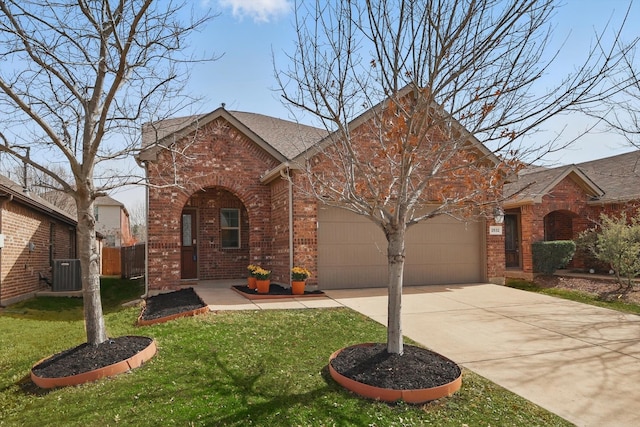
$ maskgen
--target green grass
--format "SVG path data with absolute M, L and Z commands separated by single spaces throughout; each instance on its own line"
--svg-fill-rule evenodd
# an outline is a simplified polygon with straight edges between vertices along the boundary
M 510 287 L 514 288 L 548 295 L 578 302 L 606 308 L 622 312 L 636 314 L 640 314 L 640 306 L 636 304 L 626 302 L 622 300 L 605 300 L 596 295 L 584 292 L 554 288 L 544 288 L 539 286 L 534 283 L 520 279 L 509 279 L 506 284 Z
M 337 385 L 330 377 L 326 368 L 329 355 L 335 350 L 351 344 L 384 340 L 387 335 L 383 326 L 349 309 L 249 311 L 213 313 L 146 327 L 133 326 L 140 309 L 130 308 L 106 313 L 106 324 L 111 336 L 130 334 L 154 337 L 158 343 L 159 353 L 146 364 L 130 373 L 84 385 L 46 391 L 39 390 L 28 379 L 30 367 L 41 358 L 84 342 L 83 321 L 38 320 L 0 315 L 0 426 L 109 426 L 124 425 L 147 426 L 429 426 L 568 426 L 567 422 L 469 371 L 464 371 L 462 389 L 453 396 L 427 405 L 387 404 L 358 398 Z
M 81 297 L 38 297 L 17 303 L 0 312 L 3 315 L 36 320 L 70 321 L 83 319 L 83 302 Z M 142 279 L 132 280 L 114 278 L 101 278 L 101 296 L 103 312 L 108 313 L 121 310 L 123 303 L 137 299 L 144 293 L 144 283 Z

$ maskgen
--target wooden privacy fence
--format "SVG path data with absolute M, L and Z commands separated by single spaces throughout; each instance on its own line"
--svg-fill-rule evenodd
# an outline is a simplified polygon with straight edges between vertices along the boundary
M 135 245 L 117 248 L 103 248 L 102 255 L 102 275 L 116 275 L 126 279 L 130 278 L 144 276 L 145 272 L 145 251 L 146 247 L 144 243 L 140 243 Z
M 132 246 L 121 247 L 121 256 L 122 278 L 131 278 L 144 276 L 145 272 L 145 258 L 146 246 L 143 242 Z
M 119 276 L 121 273 L 121 257 L 120 248 L 108 247 L 104 247 L 102 250 L 102 274 L 109 276 Z

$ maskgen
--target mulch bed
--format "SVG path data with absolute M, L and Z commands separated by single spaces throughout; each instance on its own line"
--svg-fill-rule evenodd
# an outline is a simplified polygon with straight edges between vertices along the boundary
M 343 349 L 331 362 L 331 366 L 340 374 L 361 383 L 381 388 L 400 390 L 411 390 L 437 387 L 454 381 L 462 374 L 458 365 L 436 353 L 429 350 L 409 345 L 404 345 L 404 355 L 391 354 L 387 352 L 386 344 L 376 344 L 369 346 L 354 346 Z
M 37 376 L 44 378 L 61 378 L 81 374 L 115 364 L 132 357 L 149 346 L 152 340 L 151 338 L 136 336 L 124 336 L 110 339 L 96 346 L 92 346 L 86 343 L 52 356 L 34 366 L 31 371 Z M 139 321 L 158 322 L 186 315 L 192 315 L 200 311 L 208 311 L 208 307 L 195 292 L 192 287 L 172 292 L 157 295 L 146 299 Z
M 622 285 L 616 282 L 614 276 L 599 276 L 595 275 L 591 277 L 561 276 L 556 275 L 552 276 L 542 276 L 536 276 L 534 281 L 537 285 L 546 288 L 553 288 L 564 289 L 583 292 L 593 295 L 604 301 L 608 301 L 619 300 L 634 304 L 640 304 L 640 285 L 636 283 L 633 287 L 628 287 L 626 284 Z
M 145 305 L 141 313 L 139 320 L 139 324 L 144 324 L 150 322 L 157 323 L 160 321 L 173 319 L 179 317 L 196 314 L 208 311 L 207 306 L 192 288 L 186 288 L 180 290 L 156 295 L 145 299 Z
M 59 378 L 71 376 L 87 372 L 115 364 L 132 357 L 149 346 L 152 342 L 152 338 L 137 336 L 124 336 L 110 339 L 96 346 L 85 343 L 73 348 L 56 354 L 39 363 L 32 368 L 32 372 L 39 377 L 46 378 Z
M 291 292 L 291 288 L 286 288 L 281 285 L 270 283 L 269 293 L 263 294 L 258 293 L 256 289 L 252 289 L 245 285 L 240 285 L 232 286 L 233 290 L 245 297 L 252 300 L 259 299 L 293 298 L 306 297 L 321 297 L 325 295 L 322 291 L 318 290 L 310 291 L 305 291 L 303 295 L 293 295 Z

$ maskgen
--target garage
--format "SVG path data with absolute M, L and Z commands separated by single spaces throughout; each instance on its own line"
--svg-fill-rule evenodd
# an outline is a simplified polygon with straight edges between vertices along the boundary
M 367 218 L 339 208 L 320 208 L 318 214 L 318 280 L 320 289 L 356 288 L 361 287 L 387 287 L 387 279 L 386 240 L 382 231 Z M 409 228 L 406 244 L 406 259 L 404 281 L 404 286 L 482 282 L 484 278 L 483 224 L 478 222 L 461 222 L 447 216 L 439 216 Z

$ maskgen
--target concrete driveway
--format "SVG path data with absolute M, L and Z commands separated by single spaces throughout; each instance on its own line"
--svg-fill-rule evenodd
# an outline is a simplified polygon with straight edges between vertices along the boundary
M 640 317 L 537 294 L 489 284 L 430 286 L 405 288 L 403 302 L 403 334 L 415 341 L 446 356 L 477 373 L 580 426 L 640 426 Z M 387 323 L 387 289 L 327 290 L 327 295 L 338 303 L 358 311 L 383 324 Z

